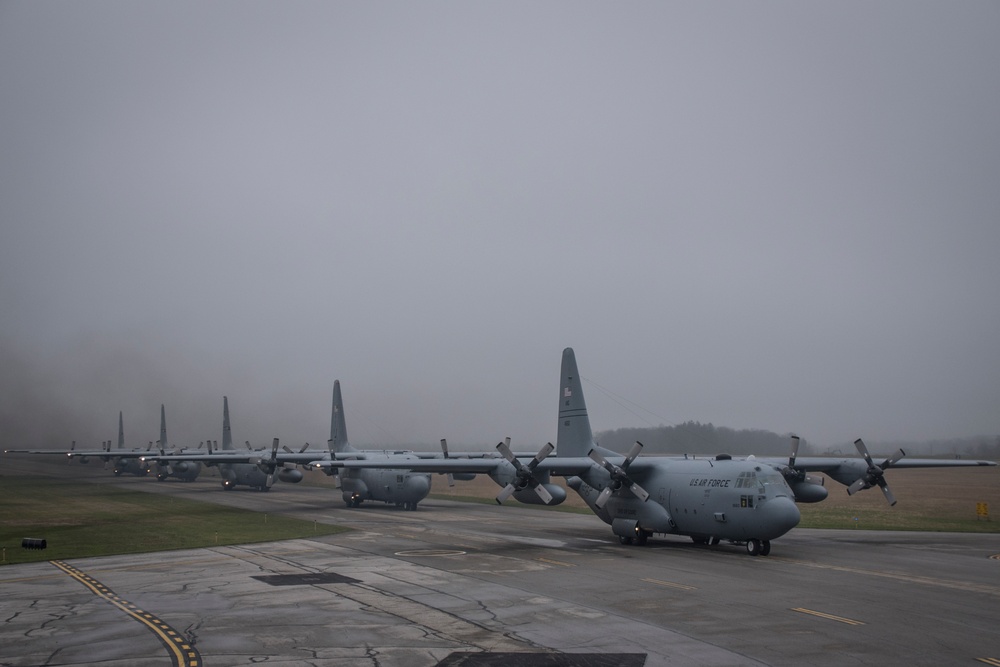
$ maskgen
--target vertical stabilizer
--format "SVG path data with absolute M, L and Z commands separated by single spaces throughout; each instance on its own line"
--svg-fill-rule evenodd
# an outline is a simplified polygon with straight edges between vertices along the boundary
M 557 457 L 586 457 L 591 449 L 595 446 L 582 388 L 582 384 L 578 371 L 573 348 L 567 348 L 563 350 L 561 370 L 559 405 L 559 418 L 557 434 Z
M 348 452 L 355 451 L 348 442 L 342 395 L 339 380 L 335 380 L 333 391 L 333 399 L 331 419 L 331 427 L 330 440 L 328 444 L 330 451 L 334 453 Z
M 165 451 L 168 447 L 167 435 L 166 431 L 165 418 L 165 408 L 163 404 L 161 404 L 161 413 L 160 436 L 160 447 L 162 451 Z
M 231 432 L 230 417 L 228 402 L 228 398 L 224 396 L 223 440 L 222 449 L 225 450 L 234 450 Z
M 119 417 L 118 442 L 118 450 L 124 449 L 123 421 L 122 413 L 120 410 Z

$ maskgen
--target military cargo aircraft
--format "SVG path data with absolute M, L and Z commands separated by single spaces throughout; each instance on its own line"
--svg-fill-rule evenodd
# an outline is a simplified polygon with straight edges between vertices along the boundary
M 173 452 L 169 460 L 165 460 L 167 450 L 169 446 L 165 422 L 165 408 L 161 403 L 160 437 L 156 444 L 164 460 L 156 459 L 156 465 L 157 473 L 156 477 L 158 481 L 165 481 L 170 478 L 174 478 L 187 482 L 194 481 L 201 472 L 201 463 L 183 454 L 183 448 Z M 148 464 L 150 459 L 148 455 L 142 461 Z
M 109 463 L 113 463 L 113 473 L 117 476 L 124 474 L 130 474 L 138 476 L 145 476 L 151 471 L 149 465 L 141 459 L 149 454 L 149 449 L 145 450 L 134 449 L 126 450 L 124 445 L 123 416 L 120 410 L 119 417 L 117 449 L 112 449 L 110 440 L 102 442 L 102 448 L 98 450 L 76 450 L 76 441 L 73 441 L 69 450 L 5 450 L 5 453 L 16 453 L 54 455 L 66 456 L 70 462 L 75 459 L 84 464 L 88 464 L 91 458 L 103 461 L 106 469 Z
M 294 469 L 295 465 L 308 465 L 332 475 L 340 473 L 339 479 L 343 498 L 348 507 L 358 507 L 365 501 L 380 501 L 413 511 L 430 490 L 430 474 L 386 468 L 377 464 L 384 461 L 403 461 L 418 460 L 423 456 L 442 456 L 437 454 L 396 451 L 357 450 L 349 443 L 339 380 L 334 382 L 331 421 L 331 431 L 327 452 L 320 456 L 304 451 L 278 450 L 276 441 L 268 458 L 263 458 L 260 452 L 218 451 L 209 454 L 183 455 L 184 459 L 209 465 L 232 466 L 252 465 L 257 467 L 269 478 L 277 472 L 279 479 L 291 480 L 302 473 Z M 363 469 L 342 470 L 338 462 L 345 460 L 367 462 L 373 464 Z M 152 458 L 162 463 L 169 463 L 181 456 L 161 456 Z
M 901 453 L 877 466 L 863 449 L 864 459 L 812 459 L 791 457 L 790 462 L 719 455 L 713 458 L 638 457 L 643 445 L 637 442 L 625 457 L 595 444 L 573 349 L 565 348 L 562 358 L 556 447 L 549 443 L 527 463 L 510 452 L 507 440 L 496 447 L 503 459 L 390 460 L 378 462 L 379 467 L 416 472 L 486 473 L 503 488 L 496 500 L 501 503 L 511 496 L 524 503 L 557 504 L 565 499 L 563 488 L 551 483 L 551 475 L 566 476 L 568 487 L 578 493 L 592 511 L 609 526 L 622 544 L 644 544 L 654 534 L 687 536 L 697 543 L 716 544 L 722 541 L 745 545 L 748 555 L 769 555 L 772 542 L 796 526 L 801 518 L 795 500 L 812 503 L 826 497 L 825 489 L 806 473 L 820 471 L 849 486 L 849 493 L 879 485 L 890 499 L 882 474 L 887 467 L 997 465 L 986 461 L 901 460 Z M 316 462 L 315 466 L 339 467 L 347 471 L 363 470 L 375 464 L 365 460 Z
M 205 461 L 206 466 L 215 466 L 219 468 L 223 488 L 227 491 L 241 485 L 264 491 L 270 490 L 277 471 L 277 478 L 286 483 L 297 483 L 303 479 L 303 474 L 293 466 L 280 465 L 274 460 L 277 454 L 276 439 L 269 459 L 260 458 L 255 462 L 231 462 Z M 228 398 L 224 396 L 223 425 L 223 443 L 221 452 L 237 452 L 233 445 Z

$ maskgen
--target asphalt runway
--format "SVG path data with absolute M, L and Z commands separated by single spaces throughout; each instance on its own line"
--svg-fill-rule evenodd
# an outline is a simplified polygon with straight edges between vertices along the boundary
M 703 547 L 681 538 L 653 538 L 646 547 L 623 546 L 596 516 L 428 499 L 414 513 L 379 504 L 349 510 L 331 489 L 277 484 L 271 492 L 223 491 L 214 477 L 188 484 L 113 476 L 95 471 L 101 481 L 268 512 L 349 526 L 355 531 L 318 539 L 74 560 L 66 562 L 0 566 L 0 665 L 246 665 L 261 662 L 280 665 L 371 665 L 375 666 L 498 665 L 545 667 L 557 665 L 961 665 L 1000 664 L 1000 534 L 975 534 L 797 530 L 774 542 L 771 556 L 753 558 L 738 546 Z M 194 659 L 171 655 L 170 642 L 189 647 Z

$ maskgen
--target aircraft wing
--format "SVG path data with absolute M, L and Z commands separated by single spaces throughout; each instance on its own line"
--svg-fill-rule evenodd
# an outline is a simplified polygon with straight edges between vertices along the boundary
M 56 455 L 70 457 L 75 457 L 98 458 L 102 457 L 113 458 L 138 458 L 149 452 L 142 450 L 50 450 L 5 449 L 3 453 L 18 454 L 45 455 Z
M 510 464 L 506 459 L 498 457 L 485 458 L 417 458 L 407 458 L 399 457 L 361 459 L 357 458 L 345 459 L 327 459 L 310 461 L 309 467 L 320 469 L 393 469 L 414 472 L 441 473 L 467 473 L 488 474 Z M 583 457 L 560 458 L 550 457 L 540 462 L 534 470 L 562 476 L 582 474 L 594 464 L 591 459 Z
M 856 457 L 798 457 L 791 467 L 787 458 L 757 457 L 757 461 L 775 468 L 779 471 L 789 467 L 799 472 L 820 472 L 845 485 L 849 486 L 868 471 L 868 465 L 865 459 Z M 892 469 L 901 468 L 965 467 L 986 466 L 997 466 L 996 462 L 984 460 L 960 459 L 922 459 L 901 458 L 891 462 Z

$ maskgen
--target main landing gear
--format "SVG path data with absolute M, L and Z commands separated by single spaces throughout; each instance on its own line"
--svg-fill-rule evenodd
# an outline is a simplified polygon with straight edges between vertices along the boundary
M 641 529 L 637 529 L 634 537 L 632 536 L 623 536 L 619 535 L 619 540 L 622 545 L 633 545 L 642 546 L 647 544 L 648 539 L 653 533 Z

